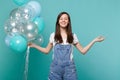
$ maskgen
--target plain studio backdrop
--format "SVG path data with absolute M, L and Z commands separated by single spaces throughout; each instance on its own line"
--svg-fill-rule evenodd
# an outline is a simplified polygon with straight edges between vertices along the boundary
M 44 19 L 45 23 L 45 27 L 41 34 L 42 35 L 44 39 L 44 43 L 42 45 L 43 47 L 47 46 L 48 41 L 49 43 L 49 39 L 50 33 L 51 33 L 55 31 L 55 24 L 57 16 L 61 11 L 65 11 L 69 13 L 71 17 L 72 27 L 73 32 L 76 33 L 80 42 L 83 46 L 87 45 L 91 40 L 100 35 L 102 35 L 106 38 L 104 42 L 95 44 L 86 55 L 84 55 L 80 54 L 78 50 L 74 47 L 74 58 L 77 70 L 78 78 L 80 80 L 120 80 L 120 42 L 120 36 L 117 34 L 120 34 L 120 0 L 35 0 L 40 3 L 41 7 L 41 15 Z M 8 47 L 6 46 L 5 42 L 5 38 L 6 34 L 4 30 L 4 24 L 6 20 L 7 20 L 12 9 L 19 7 L 12 1 L 14 0 L 0 0 L 0 80 L 23 80 L 25 60 L 25 54 L 26 52 L 21 53 L 17 53 L 12 50 Z M 30 49 L 29 63 L 28 74 L 28 80 L 47 80 L 49 72 L 50 65 L 52 58 L 52 51 L 47 55 L 44 54 L 35 49 Z

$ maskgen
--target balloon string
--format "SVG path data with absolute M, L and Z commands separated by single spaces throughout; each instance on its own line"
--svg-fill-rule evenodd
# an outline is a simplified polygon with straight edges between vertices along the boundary
M 28 71 L 29 59 L 30 47 L 28 45 L 27 49 L 26 54 L 25 58 L 26 57 L 25 65 L 24 76 L 24 80 L 27 80 L 28 76 L 27 78 L 28 74 Z

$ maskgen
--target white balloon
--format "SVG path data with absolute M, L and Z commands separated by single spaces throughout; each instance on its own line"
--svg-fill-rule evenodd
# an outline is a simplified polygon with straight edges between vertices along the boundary
M 36 16 L 40 16 L 41 10 L 41 6 L 39 2 L 35 1 L 30 1 L 30 3 L 29 1 L 27 5 L 29 5 L 33 8 L 35 12 L 35 16 L 38 17 Z

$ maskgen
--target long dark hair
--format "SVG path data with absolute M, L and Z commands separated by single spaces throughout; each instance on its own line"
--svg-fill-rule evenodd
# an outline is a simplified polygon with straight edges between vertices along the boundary
M 67 42 L 69 43 L 73 43 L 73 38 L 71 24 L 70 15 L 66 12 L 62 12 L 58 15 L 57 19 L 56 24 L 55 37 L 54 38 L 56 42 L 62 43 L 63 42 L 60 32 L 60 28 L 59 21 L 60 17 L 64 14 L 66 14 L 68 17 L 69 22 L 66 28 L 67 36 Z

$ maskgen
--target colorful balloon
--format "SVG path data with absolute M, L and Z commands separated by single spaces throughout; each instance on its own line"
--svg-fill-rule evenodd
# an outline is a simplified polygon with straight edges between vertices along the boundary
M 20 6 L 25 4 L 30 0 L 13 0 L 14 3 Z
M 22 52 L 26 50 L 27 46 L 27 42 L 25 38 L 19 35 L 12 37 L 10 41 L 10 48 L 15 51 L 18 52 Z
M 41 11 L 41 7 L 40 3 L 36 1 L 32 1 L 28 2 L 30 0 L 13 0 L 13 2 L 17 5 L 22 7 L 20 7 L 16 8 L 11 11 L 9 17 L 9 19 L 5 22 L 4 29 L 7 34 L 7 36 L 5 38 L 5 44 L 13 50 L 17 52 L 22 52 L 26 50 L 27 48 L 27 43 L 30 41 L 35 41 L 33 42 L 39 45 L 42 45 L 44 40 L 43 41 L 43 36 L 40 34 L 43 30 L 45 26 L 45 25 L 44 21 L 42 17 L 40 17 Z M 21 6 L 22 5 L 24 6 Z
M 43 30 L 45 26 L 45 23 L 42 17 L 38 17 L 33 20 L 33 21 L 38 27 L 38 31 L 40 34 Z

